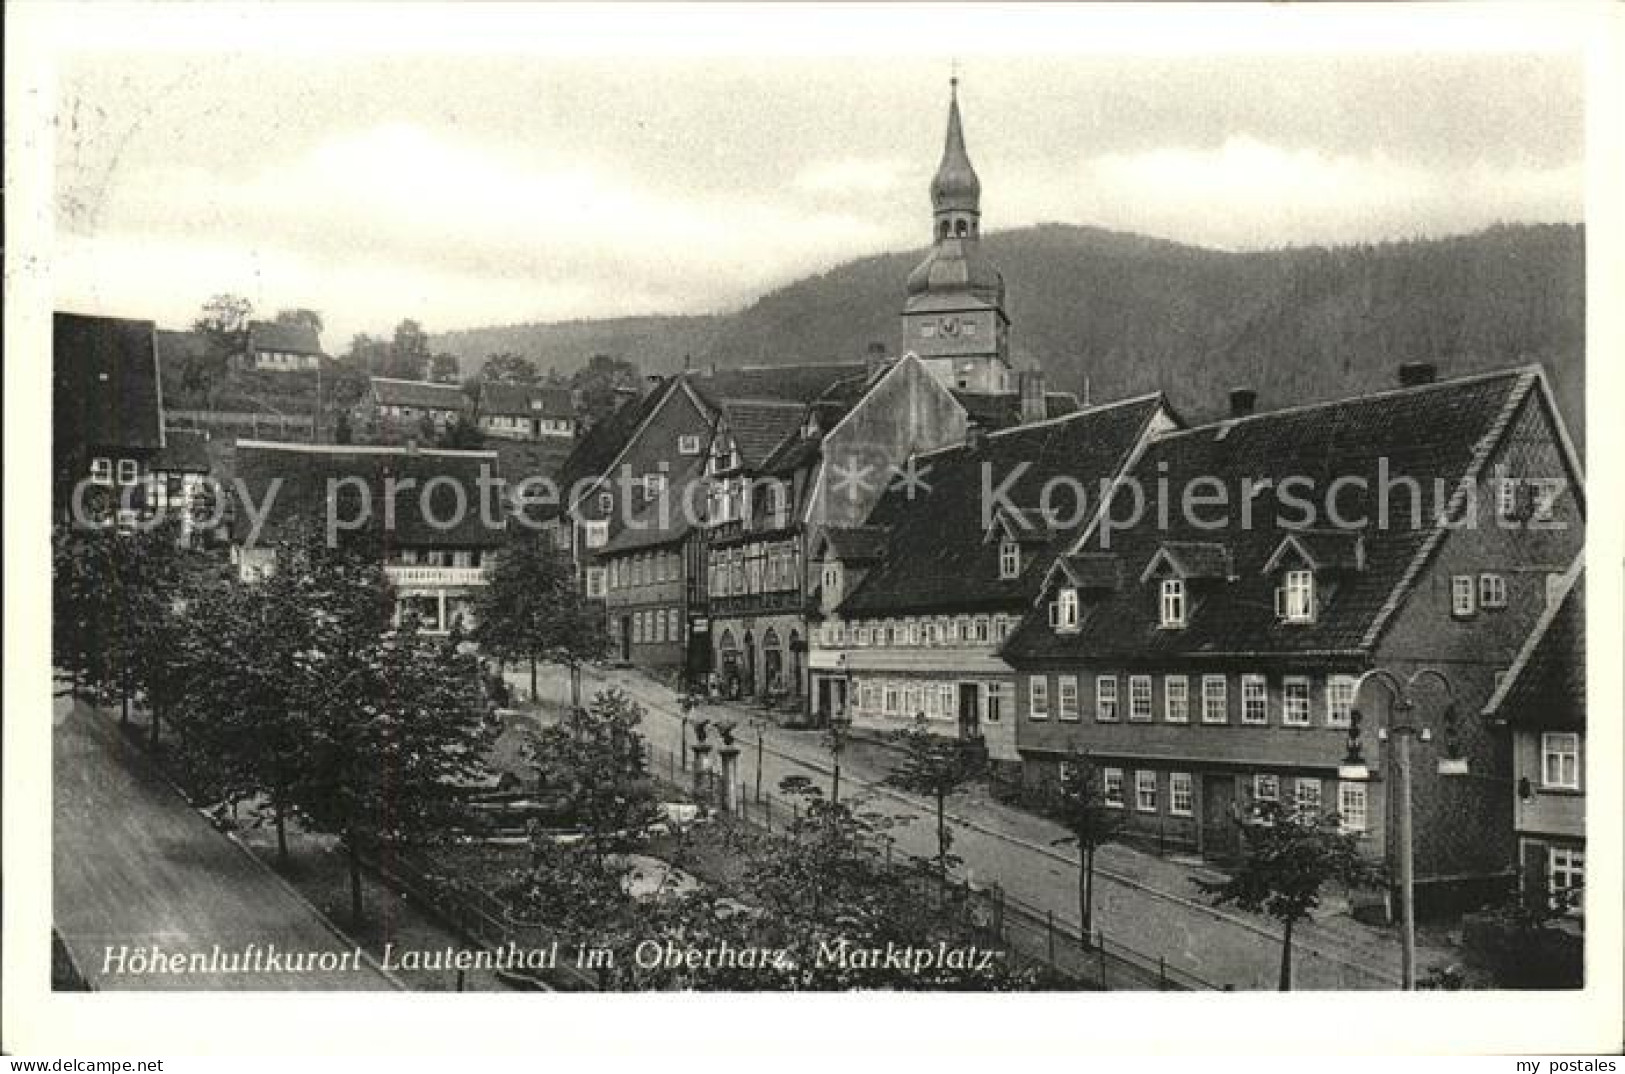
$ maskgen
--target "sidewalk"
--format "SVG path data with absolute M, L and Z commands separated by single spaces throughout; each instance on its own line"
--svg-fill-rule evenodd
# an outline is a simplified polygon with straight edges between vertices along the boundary
M 1097 916 L 1108 934 L 1216 982 L 1240 988 L 1273 988 L 1281 932 L 1271 920 L 1229 909 L 1216 909 L 1203 901 L 1192 880 L 1222 875 L 1202 864 L 1167 859 L 1117 844 L 1102 849 L 1097 858 Z M 997 881 L 1012 895 L 1071 924 L 1076 924 L 1076 854 L 1052 843 L 1065 833 L 1052 821 L 994 801 L 980 788 L 951 799 L 949 818 L 956 828 L 955 850 L 977 878 Z M 1395 931 L 1363 925 L 1344 913 L 1324 911 L 1318 919 L 1296 929 L 1294 946 L 1296 979 L 1305 988 L 1397 988 L 1399 955 Z M 621 687 L 652 711 L 644 729 L 651 741 L 674 749 L 677 710 L 671 691 L 630 669 L 590 670 L 586 679 L 588 691 L 609 683 Z M 920 798 L 884 786 L 884 746 L 849 751 L 842 764 L 843 787 L 861 787 L 870 797 L 882 797 L 918 816 L 930 816 L 931 806 Z M 830 774 L 830 760 L 819 731 L 789 731 L 770 724 L 765 731 L 765 749 L 778 770 Z M 758 712 L 722 702 L 704 706 L 705 717 L 735 719 L 743 729 Z M 1419 953 L 1420 968 L 1455 960 L 1453 951 L 1424 946 Z M 776 786 L 779 772 L 769 772 L 767 783 Z
M 403 987 L 247 849 L 223 835 L 186 803 L 118 729 L 116 720 L 60 697 L 55 702 L 53 748 L 53 918 L 56 927 L 79 970 L 96 989 L 285 990 L 388 990 Z M 154 949 L 164 956 L 202 956 L 199 967 L 183 958 L 180 972 L 136 973 L 138 951 L 149 956 Z M 225 972 L 234 954 L 242 970 Z M 224 959 L 211 962 L 217 945 Z M 264 961 L 274 950 L 282 960 Z

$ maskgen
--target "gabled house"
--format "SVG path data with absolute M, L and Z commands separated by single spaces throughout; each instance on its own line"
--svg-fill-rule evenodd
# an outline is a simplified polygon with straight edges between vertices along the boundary
M 356 409 L 356 417 L 359 425 L 371 432 L 391 431 L 412 437 L 428 427 L 439 433 L 469 410 L 469 401 L 460 386 L 376 376 L 369 378 L 368 386 Z
M 963 444 L 917 455 L 885 493 L 862 529 L 829 528 L 815 560 L 823 618 L 814 634 L 812 662 L 816 675 L 838 681 L 838 701 L 849 701 L 854 726 L 877 732 L 896 731 L 923 715 L 928 727 L 944 735 L 984 741 L 992 759 L 1017 767 L 1014 715 L 1014 671 L 998 657 L 998 647 L 1031 605 L 1054 558 L 1081 533 L 1099 488 L 1115 478 L 1146 438 L 1178 424 L 1162 397 L 1153 394 L 991 434 L 975 433 Z
M 475 410 L 478 427 L 488 435 L 512 439 L 535 440 L 546 438 L 573 438 L 578 428 L 573 394 L 569 388 L 555 386 L 515 384 L 486 381 L 481 383 Z
M 1511 734 L 1514 816 L 1517 862 L 1526 896 L 1563 901 L 1575 915 L 1582 913 L 1585 875 L 1586 738 L 1584 569 L 1578 560 L 1565 574 L 1553 581 L 1546 608 L 1480 714 Z
M 312 325 L 259 321 L 251 321 L 247 328 L 243 352 L 237 356 L 236 363 L 242 369 L 277 372 L 316 371 L 326 356 L 322 350 L 318 331 Z
M 236 443 L 234 493 L 239 499 L 232 513 L 232 558 L 243 580 L 252 580 L 273 567 L 276 543 L 307 528 L 333 533 L 338 540 L 363 542 L 376 551 L 395 590 L 398 615 L 412 612 L 427 633 L 447 633 L 458 620 L 465 629 L 473 625 L 475 595 L 486 585 L 488 560 L 504 542 L 506 521 L 499 497 L 500 479 L 495 452 L 438 450 L 372 445 L 307 445 L 242 439 Z M 481 502 L 494 494 L 496 502 Z
M 613 657 L 619 662 L 672 676 L 696 666 L 707 666 L 707 625 L 700 585 L 704 577 L 700 475 L 690 474 L 681 484 L 665 488 L 639 511 L 600 552 L 597 560 L 604 572 L 604 597 Z
M 1509 770 L 1507 738 L 1476 717 L 1495 690 L 1495 670 L 1507 668 L 1549 605 L 1548 578 L 1565 572 L 1584 540 L 1582 472 L 1539 367 L 1438 382 L 1417 384 L 1351 399 L 1242 416 L 1152 437 L 1078 541 L 1055 562 L 1037 600 L 1001 652 L 1018 673 L 1016 741 L 1029 783 L 1052 782 L 1075 748 L 1102 765 L 1106 795 L 1127 817 L 1127 832 L 1149 842 L 1223 858 L 1238 851 L 1240 825 L 1263 799 L 1339 814 L 1376 858 L 1393 855 L 1384 728 L 1392 701 L 1376 681 L 1355 694 L 1364 673 L 1381 667 L 1405 679 L 1421 668 L 1438 668 L 1451 684 L 1418 702 L 1435 733 L 1435 750 L 1456 750 L 1471 772 L 1487 777 Z M 1414 811 L 1419 904 L 1485 893 L 1511 872 L 1512 791 L 1503 778 L 1454 778 L 1419 762 Z M 1339 778 L 1355 732 L 1373 779 Z
M 153 510 L 172 512 L 179 523 L 181 541 L 189 541 L 200 534 L 199 527 L 208 525 L 211 519 L 224 519 L 215 499 L 219 489 L 210 480 L 215 468 L 210 451 L 210 434 L 205 431 L 165 429 L 165 444 L 153 458 L 148 478 L 147 499 Z
M 148 509 L 148 491 L 152 462 L 165 446 L 162 393 L 155 348 L 155 327 L 153 322 L 56 312 L 53 319 L 52 411 L 53 511 L 62 520 L 74 520 L 76 489 L 84 521 L 99 521 L 112 516 L 130 522 Z

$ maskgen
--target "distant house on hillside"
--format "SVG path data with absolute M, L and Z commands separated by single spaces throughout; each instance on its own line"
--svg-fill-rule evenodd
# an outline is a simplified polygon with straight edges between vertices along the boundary
M 547 386 L 487 382 L 482 383 L 476 410 L 480 429 L 491 436 L 532 440 L 547 437 L 574 437 L 577 426 L 573 395 L 568 388 Z
M 357 422 L 370 431 L 375 432 L 392 428 L 411 431 L 420 426 L 426 417 L 437 431 L 441 431 L 468 408 L 468 399 L 459 387 L 429 382 L 380 377 L 371 377 L 367 389 L 356 409 Z
M 53 490 L 57 516 L 66 518 L 75 488 L 84 479 L 115 497 L 119 517 L 147 509 L 146 485 L 153 458 L 164 446 L 161 388 L 156 359 L 153 322 L 56 312 L 53 325 Z
M 236 357 L 235 363 L 239 369 L 284 372 L 317 370 L 324 355 L 318 333 L 310 325 L 254 321 L 249 324 L 244 351 Z

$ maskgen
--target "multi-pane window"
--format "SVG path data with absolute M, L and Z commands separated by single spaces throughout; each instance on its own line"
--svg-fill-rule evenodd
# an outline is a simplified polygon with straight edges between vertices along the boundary
M 922 688 L 919 684 L 908 684 L 905 688 L 906 711 L 911 714 L 918 715 L 923 711 Z
M 138 465 L 135 459 L 119 459 L 117 463 L 117 480 L 120 485 L 130 485 L 135 484 L 138 478 Z
M 698 455 L 700 451 L 700 436 L 693 434 L 684 434 L 679 437 L 678 446 L 680 454 L 686 456 Z
M 1118 707 L 1118 684 L 1115 676 L 1097 676 L 1096 681 L 1096 719 L 1102 721 L 1114 721 L 1119 718 Z
M 1005 540 L 1000 544 L 999 553 L 999 575 L 1001 579 L 1013 579 L 1018 577 L 1020 573 L 1020 550 L 1017 542 L 1010 540 Z
M 995 640 L 1002 643 L 1008 636 L 1010 632 L 1012 624 L 1012 620 L 1007 616 L 996 616 L 994 621 L 995 633 Z
M 1166 722 L 1181 723 L 1189 722 L 1189 686 L 1188 677 L 1181 675 L 1167 675 L 1164 681 L 1165 705 L 1165 718 Z
M 1194 811 L 1193 803 L 1194 799 L 1192 775 L 1186 772 L 1171 772 L 1169 776 L 1169 814 L 1177 816 L 1192 816 Z
M 1186 620 L 1186 605 L 1185 584 L 1183 579 L 1171 578 L 1160 581 L 1160 622 L 1163 627 L 1170 628 L 1184 627 Z
M 1247 724 L 1262 724 L 1267 722 L 1267 686 L 1264 676 L 1253 674 L 1242 675 L 1241 683 L 1242 695 L 1242 704 L 1241 721 Z
M 1253 796 L 1256 801 L 1263 802 L 1279 802 L 1279 777 L 1273 774 L 1257 774 L 1254 778 Z
M 1472 616 L 1475 612 L 1476 583 L 1472 575 L 1458 575 L 1451 578 L 1451 613 L 1456 616 Z
M 1202 719 L 1204 723 L 1227 723 L 1227 679 L 1222 675 L 1204 675 L 1202 679 Z
M 601 513 L 608 514 L 612 512 L 614 507 L 614 498 L 612 493 L 608 491 L 604 491 L 599 494 L 598 499 L 598 506 Z
M 1565 482 L 1560 478 L 1530 479 L 1531 503 L 1530 511 L 1532 523 L 1550 523 L 1555 517 L 1557 503 L 1565 489 Z
M 1355 832 L 1364 832 L 1367 828 L 1367 788 L 1364 783 L 1352 782 L 1339 783 L 1337 810 L 1342 828 L 1346 831 Z
M 1320 780 L 1311 778 L 1297 778 L 1294 783 L 1294 806 L 1299 815 L 1314 816 L 1320 814 L 1322 798 Z
M 1354 676 L 1336 675 L 1329 677 L 1326 688 L 1327 702 L 1327 725 L 1334 727 L 1347 727 L 1350 723 L 1357 680 Z
M 1003 714 L 1011 704 L 1010 698 L 1013 694 L 1013 687 L 1007 683 L 988 683 L 985 687 L 985 717 L 987 721 L 995 723 L 1001 722 Z
M 1503 476 L 1496 481 L 1497 513 L 1502 520 L 1509 520 L 1515 518 L 1518 512 L 1520 484 L 1517 479 Z
M 983 643 L 987 642 L 990 636 L 989 621 L 986 617 L 978 617 L 974 622 L 974 637 L 975 641 Z
M 1311 722 L 1310 680 L 1304 677 L 1288 677 L 1283 680 L 1282 699 L 1282 723 L 1291 726 L 1308 726 Z
M 606 521 L 600 520 L 589 520 L 584 523 L 584 541 L 587 548 L 599 548 L 604 546 L 608 539 L 608 525 Z
M 1478 602 L 1481 608 L 1499 609 L 1507 606 L 1507 587 L 1505 575 L 1486 573 L 1479 576 Z
M 1572 733 L 1544 733 L 1541 740 L 1542 754 L 1542 785 L 1550 788 L 1578 790 L 1580 785 L 1579 764 L 1579 735 Z
M 1029 679 L 1029 714 L 1031 719 L 1043 719 L 1048 717 L 1048 679 L 1042 676 L 1034 676 Z
M 1137 770 L 1135 784 L 1136 796 L 1136 807 L 1139 812 L 1155 813 L 1157 809 L 1157 777 L 1155 772 L 1150 770 Z
M 105 457 L 97 457 L 92 459 L 90 469 L 90 477 L 93 482 L 99 484 L 111 484 L 113 477 L 113 468 L 112 459 Z
M 937 624 L 932 621 L 928 621 L 923 624 L 923 643 L 929 645 L 936 644 L 938 637 L 938 631 Z
M 1054 627 L 1060 630 L 1076 630 L 1079 623 L 1079 606 L 1077 589 L 1070 587 L 1065 587 L 1058 592 Z
M 679 609 L 673 608 L 668 610 L 668 636 L 670 640 L 676 642 L 682 640 L 682 631 L 681 614 Z
M 1130 676 L 1130 704 L 1129 719 L 1139 721 L 1150 720 L 1153 716 L 1153 690 L 1151 677 L 1144 675 Z
M 586 575 L 586 596 L 594 599 L 603 597 L 605 593 L 605 569 L 600 567 L 588 568 Z
M 1075 676 L 1061 676 L 1058 680 L 1058 718 L 1066 720 L 1077 720 L 1079 711 L 1078 680 Z
M 1308 622 L 1314 619 L 1314 577 L 1312 572 L 1307 570 L 1292 570 L 1286 572 L 1282 592 L 1281 617 L 1288 622 Z
M 1547 871 L 1548 889 L 1556 902 L 1556 896 L 1580 891 L 1584 885 L 1584 853 L 1578 849 L 1553 847 L 1547 851 Z
M 1102 773 L 1102 794 L 1104 803 L 1108 806 L 1118 808 L 1123 806 L 1124 775 L 1122 770 L 1118 768 L 1103 768 Z
M 901 693 L 897 683 L 887 681 L 884 686 L 883 694 L 884 712 L 888 715 L 898 715 L 901 711 Z

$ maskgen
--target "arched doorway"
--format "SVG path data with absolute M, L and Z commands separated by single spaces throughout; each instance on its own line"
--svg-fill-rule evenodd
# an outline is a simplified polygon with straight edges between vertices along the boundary
M 792 630 L 789 636 L 789 654 L 788 658 L 789 668 L 787 685 L 792 696 L 800 698 L 801 694 L 800 688 L 803 680 L 803 654 L 805 647 L 798 631 Z
M 779 696 L 787 692 L 788 688 L 785 678 L 784 655 L 779 635 L 771 626 L 763 635 L 763 687 L 770 696 Z
M 737 640 L 731 629 L 724 629 L 719 638 L 716 664 L 720 680 L 720 686 L 725 697 L 737 698 L 740 694 L 743 671 L 741 651 Z

